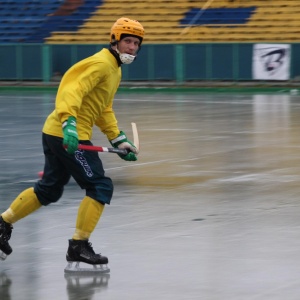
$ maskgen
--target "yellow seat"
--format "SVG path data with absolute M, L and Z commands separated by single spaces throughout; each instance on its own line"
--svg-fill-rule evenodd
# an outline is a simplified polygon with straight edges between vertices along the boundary
M 172 0 L 139 0 L 126 2 L 119 0 L 110 0 L 104 2 L 91 16 L 86 22 L 80 26 L 77 32 L 53 32 L 51 37 L 46 39 L 46 43 L 61 43 L 65 42 L 72 43 L 107 43 L 112 23 L 119 17 L 126 16 L 130 18 L 139 20 L 145 28 L 145 38 L 144 43 L 158 43 L 221 42 L 300 42 L 300 0 L 268 0 L 264 1 L 258 0 L 237 0 L 233 1 L 225 0 L 215 0 L 210 2 L 210 6 L 204 8 L 238 8 L 254 6 L 257 8 L 246 24 L 237 25 L 225 24 L 214 24 L 191 26 L 182 26 L 180 22 L 191 8 L 201 8 L 209 2 L 206 1 Z

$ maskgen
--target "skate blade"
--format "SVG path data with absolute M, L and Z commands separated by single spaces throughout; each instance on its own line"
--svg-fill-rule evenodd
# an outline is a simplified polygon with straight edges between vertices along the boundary
M 7 257 L 7 253 L 6 255 L 5 253 L 1 251 L 0 254 L 0 260 L 4 261 Z
M 64 270 L 65 273 L 88 274 L 107 273 L 111 272 L 110 271 L 109 267 L 106 265 L 94 265 L 88 264 L 81 262 L 68 262 L 68 263 L 65 269 Z M 82 266 L 79 265 L 81 264 Z

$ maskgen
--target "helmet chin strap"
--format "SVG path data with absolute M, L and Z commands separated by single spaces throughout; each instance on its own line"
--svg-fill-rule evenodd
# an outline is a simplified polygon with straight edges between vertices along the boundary
M 120 50 L 119 52 L 118 47 L 116 47 L 116 51 L 119 55 L 119 57 L 122 63 L 125 64 L 130 64 L 135 60 L 136 56 L 125 53 L 120 53 Z

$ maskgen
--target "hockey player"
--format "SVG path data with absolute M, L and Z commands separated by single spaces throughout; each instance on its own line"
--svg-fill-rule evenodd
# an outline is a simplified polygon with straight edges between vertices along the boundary
M 97 224 L 102 214 L 105 204 L 110 204 L 113 192 L 113 184 L 111 179 L 106 176 L 100 159 L 97 152 L 78 150 L 78 144 L 91 145 L 92 129 L 95 124 L 106 135 L 112 146 L 122 149 L 127 149 L 128 155 L 118 155 L 126 161 L 133 161 L 137 160 L 138 149 L 127 138 L 124 132 L 119 130 L 116 118 L 113 109 L 113 99 L 121 79 L 121 64 L 131 64 L 136 57 L 142 43 L 144 35 L 144 28 L 138 21 L 123 17 L 117 20 L 111 28 L 110 41 L 110 46 L 87 58 L 77 63 L 66 72 L 61 81 L 57 93 L 54 111 L 47 117 L 42 132 L 42 141 L 45 158 L 43 177 L 32 187 L 21 192 L 6 211 L 1 214 L 0 221 L 0 258 L 4 260 L 13 251 L 8 242 L 11 237 L 13 224 L 40 208 L 54 202 L 58 201 L 62 195 L 64 187 L 72 176 L 81 188 L 85 190 L 85 196 L 79 206 L 75 232 L 69 243 L 66 258 L 68 262 L 84 262 L 95 266 L 94 270 L 107 270 L 108 258 L 94 252 L 89 239 Z M 65 271 L 72 271 L 72 267 L 69 263 Z

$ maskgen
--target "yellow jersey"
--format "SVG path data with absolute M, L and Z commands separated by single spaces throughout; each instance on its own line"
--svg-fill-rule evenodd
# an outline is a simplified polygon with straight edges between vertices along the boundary
M 121 79 L 121 68 L 112 53 L 107 49 L 103 49 L 93 55 L 74 64 L 64 75 L 61 81 L 57 92 L 54 111 L 47 117 L 42 131 L 47 134 L 63 138 L 62 123 L 67 120 L 69 116 L 74 116 L 77 121 L 77 128 L 79 140 L 91 140 L 93 127 L 96 124 L 109 140 L 116 138 L 120 132 L 118 128 L 117 122 L 113 108 L 113 100 L 119 86 Z

